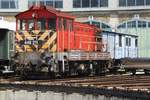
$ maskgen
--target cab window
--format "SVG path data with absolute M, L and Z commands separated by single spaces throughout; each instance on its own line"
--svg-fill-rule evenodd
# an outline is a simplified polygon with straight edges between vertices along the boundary
M 25 30 L 26 28 L 26 21 L 24 20 L 18 20 L 18 30 Z
M 56 19 L 49 19 L 48 22 L 48 29 L 55 30 L 56 26 Z
M 45 19 L 38 19 L 37 24 L 37 29 L 40 30 L 45 30 L 46 28 L 45 21 L 46 23 Z
M 69 20 L 68 23 L 69 23 L 68 28 L 69 26 L 69 31 L 73 31 L 73 20 Z
M 28 20 L 28 30 L 34 30 L 34 20 L 32 19 L 33 20 Z
M 64 30 L 67 30 L 67 19 L 64 19 L 63 22 Z

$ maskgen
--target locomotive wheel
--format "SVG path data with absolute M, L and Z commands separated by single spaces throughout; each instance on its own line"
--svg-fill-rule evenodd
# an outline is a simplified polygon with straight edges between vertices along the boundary
M 136 75 L 136 69 L 131 69 L 132 74 L 133 76 Z
M 146 69 L 144 69 L 145 75 L 150 75 L 150 71 Z

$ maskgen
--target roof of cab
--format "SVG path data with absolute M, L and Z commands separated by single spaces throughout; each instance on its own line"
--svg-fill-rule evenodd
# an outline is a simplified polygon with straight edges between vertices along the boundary
M 57 17 L 61 17 L 71 19 L 75 19 L 75 17 L 71 15 L 70 15 L 67 13 L 62 12 L 51 7 L 43 6 L 33 6 L 28 9 L 28 10 L 17 14 L 15 17 L 21 19 L 29 19 L 34 17 L 39 18 L 48 18 L 55 17 L 53 18 Z

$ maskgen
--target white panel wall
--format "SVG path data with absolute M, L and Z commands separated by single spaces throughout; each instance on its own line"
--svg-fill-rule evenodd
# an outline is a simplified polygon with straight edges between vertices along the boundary
M 123 46 L 119 47 L 119 34 L 114 32 L 104 32 L 102 33 L 103 39 L 103 43 L 106 44 L 107 44 L 107 51 L 110 52 L 112 58 L 117 59 L 123 58 L 126 57 L 134 58 L 137 57 L 137 47 L 135 47 L 135 41 L 136 37 L 134 37 L 126 35 L 122 35 L 122 45 Z M 126 46 L 126 37 L 130 37 L 131 39 L 131 46 Z

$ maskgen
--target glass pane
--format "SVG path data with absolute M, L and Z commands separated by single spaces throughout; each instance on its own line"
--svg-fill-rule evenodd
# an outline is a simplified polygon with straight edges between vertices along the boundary
M 118 28 L 126 28 L 126 23 L 119 25 Z
M 128 38 L 126 38 L 126 45 L 127 47 L 129 43 L 128 42 Z
M 25 20 L 21 20 L 17 23 L 20 24 L 20 27 L 17 27 L 21 30 L 25 30 L 26 26 L 26 24 Z
M 100 28 L 100 23 L 98 22 L 92 22 L 92 24 L 99 28 Z M 89 23 L 90 23 L 90 22 L 89 21 Z
M 73 20 L 68 20 L 68 29 L 70 32 L 73 31 Z
M 29 1 L 28 3 L 28 7 L 32 7 L 31 6 L 36 4 L 36 2 L 34 1 Z
M 135 0 L 127 0 L 127 5 L 130 6 L 135 6 Z
M 91 0 L 91 7 L 98 7 L 98 1 L 100 0 Z
M 126 0 L 119 0 L 119 6 L 126 6 Z
M 48 29 L 55 30 L 56 28 L 56 20 L 54 19 L 49 19 L 48 22 Z
M 67 20 L 65 18 L 63 21 L 64 30 L 67 30 Z
M 146 22 L 144 21 L 138 21 L 138 27 L 141 28 L 145 28 L 146 26 Z
M 150 0 L 146 0 L 146 5 L 150 5 Z
M 44 1 L 40 1 L 40 5 L 44 5 L 45 4 Z
M 148 27 L 150 27 L 150 22 L 148 22 Z
M 111 28 L 109 26 L 103 23 L 102 24 L 102 29 L 109 28 Z
M 119 35 L 119 47 L 122 47 L 122 35 Z
M 81 0 L 73 0 L 73 8 L 81 8 Z
M 136 0 L 136 5 L 140 6 L 144 5 L 144 0 Z
M 127 25 L 128 28 L 132 28 L 136 27 L 136 21 L 130 21 L 132 22 L 128 22 Z
M 39 21 L 38 19 L 37 26 L 38 30 L 45 30 L 45 19 L 40 19 Z
M 89 5 L 90 1 L 88 0 L 82 0 L 82 7 L 84 8 L 89 7 Z
M 53 7 L 53 1 L 46 1 L 46 5 L 49 6 Z
M 100 7 L 108 7 L 108 0 L 100 0 Z
M 15 1 L 10 1 L 10 8 L 18 8 L 15 6 L 17 6 Z
M 28 30 L 34 30 L 34 20 L 28 20 Z
M 63 1 L 55 1 L 55 8 L 63 8 Z
M 135 47 L 139 46 L 138 45 L 138 39 L 135 39 Z
M 9 1 L 1 1 L 1 8 L 9 8 Z

